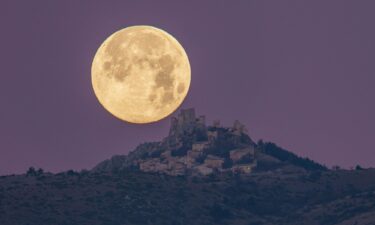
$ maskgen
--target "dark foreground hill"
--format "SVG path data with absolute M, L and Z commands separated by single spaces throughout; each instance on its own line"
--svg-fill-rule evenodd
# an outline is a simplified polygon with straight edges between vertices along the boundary
M 0 177 L 0 225 L 120 225 L 131 224 L 169 225 L 188 224 L 203 225 L 216 224 L 271 225 L 375 225 L 375 169 L 346 171 L 311 171 L 287 170 L 260 172 L 245 175 L 233 174 L 214 174 L 204 177 L 172 176 L 134 171 L 124 171 L 112 173 L 80 173 L 70 172 L 57 174 L 37 173 L 26 175 L 6 176 Z

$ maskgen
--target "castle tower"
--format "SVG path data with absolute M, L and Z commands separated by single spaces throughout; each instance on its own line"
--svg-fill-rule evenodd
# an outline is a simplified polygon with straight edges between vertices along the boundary
M 236 119 L 232 128 L 233 133 L 236 135 L 241 135 L 243 133 L 247 134 L 247 130 L 246 127 L 237 120 Z
M 220 120 L 214 120 L 213 123 L 213 127 L 218 128 L 220 128 L 221 127 Z
M 179 115 L 178 116 L 178 120 L 180 125 L 191 123 L 194 123 L 196 119 L 195 116 L 195 110 L 194 108 L 190 108 L 188 109 L 183 109 L 181 110 Z
M 201 125 L 205 126 L 205 116 L 203 115 L 202 115 L 197 118 L 197 122 L 200 126 Z

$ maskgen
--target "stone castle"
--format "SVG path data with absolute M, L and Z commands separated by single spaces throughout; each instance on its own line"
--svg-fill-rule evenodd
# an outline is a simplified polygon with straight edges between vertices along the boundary
M 194 109 L 186 109 L 181 111 L 177 117 L 172 117 L 169 135 L 148 152 L 153 157 L 144 157 L 133 161 L 133 164 L 137 166 L 141 171 L 163 173 L 174 176 L 191 174 L 192 175 L 207 175 L 218 172 L 251 173 L 253 169 L 257 166 L 256 153 L 256 149 L 255 145 L 248 135 L 245 126 L 236 120 L 231 128 L 221 127 L 220 121 L 214 121 L 213 126 L 207 126 L 205 120 L 204 116 L 196 117 Z

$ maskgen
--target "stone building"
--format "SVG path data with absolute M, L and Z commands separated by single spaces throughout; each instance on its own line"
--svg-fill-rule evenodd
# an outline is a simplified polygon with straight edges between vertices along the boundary
M 195 151 L 190 150 L 190 151 L 187 152 L 186 160 L 186 164 L 188 168 L 190 168 L 199 163 L 199 159 L 204 156 L 203 152 Z
M 163 142 L 167 144 L 171 149 L 177 149 L 176 145 L 181 144 L 187 144 L 183 140 L 189 139 L 195 141 L 203 141 L 207 139 L 207 130 L 205 122 L 205 116 L 199 116 L 197 119 L 195 115 L 195 111 L 192 107 L 191 109 L 187 109 L 181 110 L 177 117 L 171 117 L 171 124 L 168 137 L 165 138 Z
M 209 168 L 216 169 L 221 169 L 224 163 L 224 159 L 223 158 L 212 155 L 207 155 L 206 159 L 204 161 L 204 165 Z
M 208 142 L 213 143 L 218 137 L 218 131 L 208 131 L 207 134 Z
M 170 150 L 168 150 L 164 151 L 162 154 L 161 152 L 160 158 L 168 160 L 169 159 L 172 157 L 171 152 Z
M 256 168 L 257 164 L 256 161 L 252 162 L 254 163 L 244 164 L 233 165 L 231 169 L 233 173 L 237 173 L 248 174 L 253 172 L 254 168 Z
M 205 141 L 206 142 L 201 142 L 193 143 L 192 145 L 192 149 L 188 151 L 187 150 L 186 161 L 187 167 L 189 167 L 189 168 L 198 163 L 199 159 L 200 158 L 204 156 L 204 150 L 208 148 L 209 146 L 209 142 Z
M 205 124 L 206 120 L 204 116 L 196 117 L 194 109 L 184 109 L 176 117 L 172 117 L 170 130 L 168 136 L 164 138 L 157 150 L 162 151 L 159 158 L 152 158 L 135 160 L 141 170 L 147 172 L 159 172 L 174 175 L 198 174 L 205 175 L 218 171 L 224 172 L 231 171 L 238 173 L 250 173 L 256 165 L 255 152 L 255 146 L 250 139 L 246 140 L 246 127 L 236 120 L 232 128 L 225 128 L 220 126 L 220 121 L 215 121 L 213 125 L 207 128 Z M 224 158 L 216 156 L 215 150 L 220 151 L 227 151 L 229 158 Z M 229 163 L 223 168 L 225 162 Z M 229 147 L 234 149 L 224 149 Z
M 184 134 L 184 131 L 192 127 L 193 127 L 196 122 L 195 114 L 195 110 L 192 108 L 188 109 L 182 109 L 178 115 L 177 117 L 171 117 L 171 124 L 168 138 L 175 138 L 180 136 Z
M 232 150 L 230 152 L 230 159 L 231 159 L 233 163 L 240 163 L 241 161 L 244 162 L 248 162 L 252 161 L 255 157 L 255 148 L 250 146 L 245 148 Z
M 168 165 L 168 170 L 165 172 L 168 174 L 176 176 L 177 175 L 184 175 L 186 172 L 186 168 L 185 157 L 176 157 L 176 159 L 174 160 L 169 160 Z
M 220 128 L 221 127 L 220 120 L 214 120 L 213 123 L 212 127 L 213 126 L 215 128 Z
M 247 134 L 247 130 L 245 126 L 246 125 L 244 125 L 237 120 L 236 119 L 233 125 L 232 130 L 235 135 L 240 135 L 244 133 Z
M 209 142 L 205 141 L 201 142 L 193 143 L 192 146 L 192 151 L 198 152 L 202 152 L 209 147 Z
M 200 116 L 196 119 L 197 124 L 200 125 L 206 126 L 205 120 L 206 122 L 205 116 L 202 115 Z
M 193 173 L 195 175 L 203 175 L 205 176 L 213 173 L 214 170 L 213 169 L 208 167 L 204 165 L 199 165 L 195 167 L 194 166 Z
M 148 172 L 162 172 L 167 170 L 168 169 L 168 165 L 163 163 L 161 163 L 159 158 L 153 158 L 155 159 L 150 159 L 139 163 L 139 167 L 141 171 Z
M 181 110 L 179 115 L 178 117 L 178 121 L 180 124 L 189 123 L 194 123 L 196 119 L 195 112 L 194 108 L 191 108 L 187 109 L 183 109 Z

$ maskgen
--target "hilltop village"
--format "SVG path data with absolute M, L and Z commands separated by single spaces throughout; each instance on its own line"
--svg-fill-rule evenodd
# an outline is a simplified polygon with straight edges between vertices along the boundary
M 233 127 L 229 128 L 222 128 L 219 121 L 215 121 L 212 126 L 206 126 L 204 116 L 196 117 L 194 109 L 181 110 L 179 117 L 172 117 L 170 132 L 168 137 L 161 143 L 166 149 L 159 157 L 148 159 L 139 160 L 139 170 L 147 172 L 162 172 L 171 175 L 183 175 L 187 173 L 206 175 L 216 172 L 230 171 L 240 173 L 250 173 L 257 163 L 255 156 L 255 146 L 247 135 L 245 127 L 239 121 L 235 121 Z
M 251 173 L 257 165 L 256 152 L 256 145 L 250 138 L 247 133 L 245 126 L 238 121 L 235 121 L 232 127 L 227 128 L 220 125 L 220 121 L 214 121 L 211 126 L 207 126 L 204 116 L 196 117 L 194 108 L 181 110 L 177 117 L 172 117 L 169 135 L 160 142 L 146 143 L 139 146 L 127 156 L 115 156 L 110 160 L 105 161 L 98 165 L 94 170 L 109 170 L 115 168 L 129 168 L 138 169 L 145 172 L 162 173 L 174 176 L 181 175 L 207 175 L 218 172 Z

